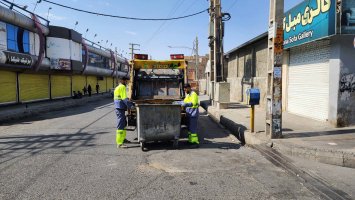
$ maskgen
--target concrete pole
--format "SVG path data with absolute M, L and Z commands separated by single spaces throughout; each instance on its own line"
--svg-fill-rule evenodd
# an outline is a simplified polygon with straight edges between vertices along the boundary
M 218 82 L 220 82 L 222 77 L 221 74 L 222 70 L 220 69 L 222 68 L 221 63 L 221 39 L 220 35 L 221 37 L 220 31 L 221 33 L 220 27 L 221 29 L 221 1 L 219 0 L 214 0 L 214 45 L 214 79 L 215 83 Z
M 210 72 L 206 75 L 208 75 L 207 80 L 207 89 L 208 95 L 210 99 L 213 99 L 213 88 L 212 86 L 215 79 L 215 73 L 214 62 L 215 64 L 214 57 L 214 44 L 215 30 L 214 21 L 215 23 L 214 17 L 215 13 L 214 4 L 214 0 L 210 0 L 210 7 L 209 11 L 210 17 L 209 38 L 209 45 L 210 49 L 209 53 L 210 67 Z
M 267 89 L 268 87 L 267 96 L 266 119 L 266 134 L 270 139 L 282 137 L 282 71 L 283 49 L 283 29 L 284 7 L 284 0 L 270 0 L 269 30 L 268 51 L 268 70 Z

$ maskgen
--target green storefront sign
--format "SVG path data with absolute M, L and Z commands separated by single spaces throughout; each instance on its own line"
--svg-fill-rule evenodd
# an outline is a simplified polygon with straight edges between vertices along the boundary
M 285 49 L 299 45 L 319 39 L 333 35 L 336 33 L 336 0 L 306 0 L 301 3 L 287 12 L 286 13 L 283 21 L 284 37 L 284 49 Z

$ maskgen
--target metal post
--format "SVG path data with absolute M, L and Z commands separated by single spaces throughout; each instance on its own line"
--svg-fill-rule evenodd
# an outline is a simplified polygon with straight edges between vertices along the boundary
M 255 129 L 254 130 L 255 124 L 255 106 L 253 105 L 251 105 L 250 121 L 251 133 L 253 133 Z
M 284 6 L 284 0 L 270 0 L 269 32 L 268 51 L 268 74 L 267 85 L 268 89 L 267 94 L 266 122 L 266 133 L 269 138 L 278 138 L 282 137 L 282 71 L 283 49 L 283 28 Z

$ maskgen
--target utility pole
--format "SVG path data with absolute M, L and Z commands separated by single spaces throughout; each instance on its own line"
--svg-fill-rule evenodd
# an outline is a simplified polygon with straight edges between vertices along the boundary
M 195 58 L 196 56 L 195 60 L 196 58 L 195 69 L 195 80 L 198 81 L 199 77 L 198 75 L 199 71 L 199 62 L 198 47 L 198 38 L 196 35 L 195 46 Z
M 140 44 L 129 43 L 129 45 L 132 47 L 128 48 L 131 50 L 131 54 L 130 52 L 132 61 L 134 58 L 134 51 L 139 50 L 141 49 L 135 49 L 135 46 L 139 46 L 140 48 Z
M 221 40 L 222 42 L 221 31 L 222 18 L 221 9 L 221 0 L 210 0 L 213 1 L 214 15 L 214 73 L 214 80 L 215 82 L 219 82 L 222 81 L 222 77 L 221 72 L 222 72 L 221 53 Z
M 116 75 L 115 86 L 118 85 L 118 67 L 116 64 Z M 117 62 L 118 60 L 118 58 L 117 47 L 115 47 L 115 58 Z
M 282 71 L 283 49 L 283 28 L 284 6 L 284 0 L 270 0 L 269 23 L 269 29 L 268 52 L 268 64 L 267 94 L 266 122 L 266 134 L 270 139 L 276 138 L 280 138 L 282 135 Z
M 209 11 L 210 17 L 209 38 L 208 36 L 209 42 L 210 51 L 209 54 L 210 68 L 210 72 L 208 75 L 208 81 L 207 85 L 208 93 L 209 97 L 213 99 L 213 91 L 212 82 L 215 81 L 215 64 L 214 66 L 215 60 L 214 50 L 215 32 L 215 28 L 214 24 L 215 20 L 214 14 L 215 16 L 214 0 L 210 0 L 210 6 Z

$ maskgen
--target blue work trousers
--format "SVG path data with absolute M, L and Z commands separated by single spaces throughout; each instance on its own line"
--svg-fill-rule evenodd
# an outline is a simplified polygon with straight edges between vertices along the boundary
M 125 110 L 121 109 L 116 109 L 117 123 L 117 129 L 122 130 L 124 130 L 127 124 L 126 116 L 125 114 Z
M 190 108 L 186 109 L 187 124 L 188 130 L 189 132 L 193 133 L 197 133 L 197 126 L 199 113 L 198 108 Z

